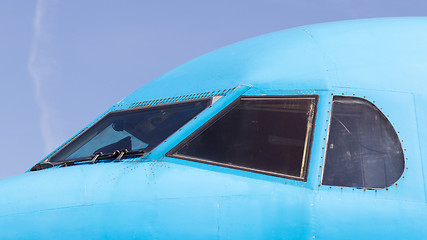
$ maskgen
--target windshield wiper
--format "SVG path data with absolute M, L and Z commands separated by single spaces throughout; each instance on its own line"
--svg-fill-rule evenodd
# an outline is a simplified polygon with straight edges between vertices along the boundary
M 92 157 L 91 163 L 93 164 L 97 162 L 98 162 L 98 157 L 102 156 L 104 154 L 101 152 L 97 153 L 95 153 L 93 159 Z
M 122 150 L 116 150 L 116 153 L 118 154 L 117 158 L 113 161 L 116 162 L 120 162 L 121 158 L 129 151 L 126 149 Z
M 63 166 L 66 167 L 70 165 L 74 165 L 74 163 L 85 162 L 89 161 L 92 158 L 85 158 L 83 159 L 72 160 L 61 162 L 41 162 L 35 165 L 30 171 L 36 171 L 54 167 L 59 167 Z
M 103 160 L 112 159 L 110 158 L 117 157 L 112 161 L 116 162 L 120 162 L 123 157 L 126 156 L 142 156 L 146 153 L 145 152 L 144 150 L 139 150 L 129 151 L 126 149 L 122 149 L 124 150 L 115 150 L 113 153 L 109 154 L 104 154 L 101 152 L 95 153 L 94 155 L 87 157 L 76 159 L 60 162 L 41 162 L 35 165 L 30 171 L 36 171 L 45 169 L 53 167 L 67 167 L 75 164 L 84 162 L 91 163 L 93 164 Z
M 115 153 L 117 157 L 116 158 L 114 161 L 115 162 L 120 162 L 123 157 L 126 156 L 143 156 L 145 153 L 145 151 L 141 149 L 142 150 L 136 150 L 130 151 L 126 149 L 122 150 L 116 150 Z

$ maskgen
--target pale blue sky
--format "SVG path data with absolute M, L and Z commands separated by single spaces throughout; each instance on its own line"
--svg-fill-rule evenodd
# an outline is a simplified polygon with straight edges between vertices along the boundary
M 361 18 L 411 16 L 427 16 L 427 0 L 265 0 L 261 1 L 243 0 L 146 1 L 142 0 L 116 1 L 65 1 L 53 0 L 21 1 L 5 0 L 0 2 L 0 79 L 2 88 L 0 98 L 2 113 L 0 119 L 2 130 L 0 137 L 1 158 L 0 178 L 23 173 L 44 157 L 48 153 L 71 137 L 108 108 L 130 93 L 156 77 L 193 58 L 234 42 L 270 32 L 297 26 L 332 21 Z

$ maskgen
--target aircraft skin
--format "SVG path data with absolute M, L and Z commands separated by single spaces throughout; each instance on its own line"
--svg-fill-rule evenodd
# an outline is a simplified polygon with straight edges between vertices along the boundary
M 129 95 L 106 112 L 209 97 L 223 96 L 149 153 L 141 157 L 131 157 L 118 162 L 83 164 L 39 170 L 0 180 L 0 239 L 285 239 L 425 239 L 427 235 L 427 161 L 427 127 L 427 17 L 354 20 L 298 27 L 245 40 L 199 57 L 159 77 Z M 270 96 L 314 95 L 319 96 L 306 181 L 296 180 L 165 156 L 169 151 L 240 96 Z M 358 97 L 370 101 L 381 110 L 394 127 L 404 149 L 405 169 L 398 181 L 388 188 L 368 189 L 321 185 L 332 98 L 337 95 Z

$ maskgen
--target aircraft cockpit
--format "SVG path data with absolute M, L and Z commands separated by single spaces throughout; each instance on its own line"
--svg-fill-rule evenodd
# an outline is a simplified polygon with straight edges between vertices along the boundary
M 32 168 L 30 172 L 3 180 L 0 190 L 0 235 L 0 239 L 64 239 L 263 239 L 424 239 L 427 232 L 427 178 L 425 157 L 427 153 L 427 112 L 426 108 L 427 18 L 394 18 L 390 19 L 370 19 L 305 26 L 277 32 L 236 43 L 190 61 L 148 83 L 124 98 Z
M 277 96 L 241 96 L 227 106 L 166 153 L 167 157 L 192 161 L 296 180 L 306 181 L 313 136 L 318 99 L 318 95 Z M 364 99 L 345 96 L 333 96 L 328 139 L 326 149 L 322 185 L 350 187 L 369 189 L 379 189 L 389 187 L 400 178 L 404 169 L 404 157 L 399 139 L 393 127 L 384 115 L 375 105 Z M 100 161 L 119 161 L 124 157 L 132 157 L 143 156 L 151 151 L 212 104 L 212 97 L 127 110 L 111 111 L 77 137 L 44 161 L 33 167 L 32 171 L 53 167 L 60 167 L 86 163 L 96 163 Z

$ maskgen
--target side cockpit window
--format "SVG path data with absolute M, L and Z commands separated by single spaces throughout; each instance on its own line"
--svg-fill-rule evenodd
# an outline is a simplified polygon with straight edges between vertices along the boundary
M 335 96 L 333 101 L 326 155 L 322 184 L 324 185 L 352 187 L 370 189 L 384 188 L 392 185 L 399 179 L 403 172 L 404 168 L 404 158 L 402 148 L 397 135 L 391 124 L 378 108 L 371 103 L 363 99 L 352 97 L 345 97 Z
M 317 97 L 259 97 L 243 97 L 208 123 L 199 131 L 190 136 L 170 152 L 169 156 L 234 168 L 267 174 L 304 180 L 306 176 L 307 163 L 311 143 Z

